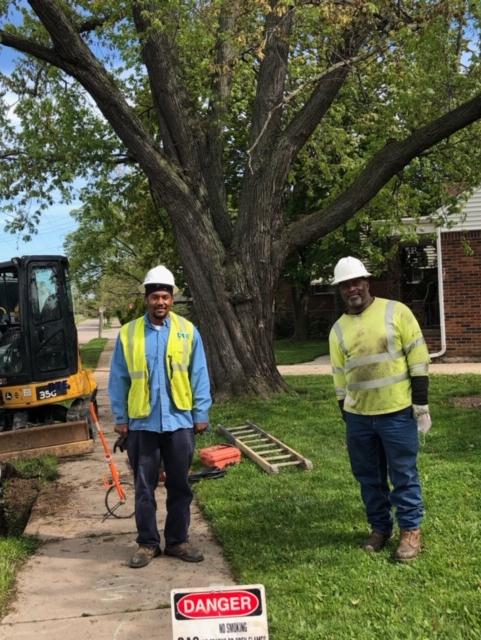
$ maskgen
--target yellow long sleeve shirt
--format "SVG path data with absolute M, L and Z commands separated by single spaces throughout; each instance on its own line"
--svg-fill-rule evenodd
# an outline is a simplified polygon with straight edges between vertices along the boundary
M 364 415 L 379 415 L 404 409 L 412 404 L 411 393 L 411 378 L 415 376 L 426 376 L 428 372 L 429 357 L 427 347 L 417 320 L 409 308 L 401 302 L 376 298 L 360 315 L 343 314 L 333 326 L 329 337 L 330 355 L 337 400 L 343 401 L 345 410 L 352 413 Z

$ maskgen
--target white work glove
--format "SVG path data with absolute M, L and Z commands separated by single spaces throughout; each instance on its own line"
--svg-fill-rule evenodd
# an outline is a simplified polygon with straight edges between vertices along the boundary
M 418 432 L 425 434 L 431 429 L 432 423 L 430 414 L 429 409 L 429 405 L 419 405 L 413 404 L 413 411 L 414 417 L 417 423 Z

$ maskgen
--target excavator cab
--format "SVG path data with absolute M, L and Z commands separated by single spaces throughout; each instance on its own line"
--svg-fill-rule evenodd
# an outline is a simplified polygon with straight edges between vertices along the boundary
M 95 398 L 96 384 L 90 372 L 82 368 L 78 350 L 78 343 L 68 271 L 68 260 L 62 256 L 23 256 L 0 264 L 0 459 L 13 456 L 11 452 L 30 451 L 44 448 L 61 455 L 59 446 L 70 444 L 69 438 L 76 442 L 89 440 L 88 418 L 90 401 Z M 63 447 L 70 455 L 76 448 Z M 84 443 L 86 451 L 93 443 Z M 82 423 L 82 428 L 74 427 L 75 423 Z

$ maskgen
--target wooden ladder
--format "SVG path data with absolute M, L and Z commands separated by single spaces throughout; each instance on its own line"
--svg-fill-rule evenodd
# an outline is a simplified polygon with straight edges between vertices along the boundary
M 219 424 L 218 429 L 227 439 L 231 443 L 235 445 L 269 474 L 278 474 L 282 467 L 293 466 L 300 466 L 307 470 L 311 470 L 313 466 L 312 462 L 285 444 L 262 429 L 254 423 L 248 421 L 245 425 L 227 428 Z

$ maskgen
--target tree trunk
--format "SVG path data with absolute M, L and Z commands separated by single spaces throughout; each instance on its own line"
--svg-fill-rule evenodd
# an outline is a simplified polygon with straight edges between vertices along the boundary
M 192 296 L 198 325 L 206 350 L 213 390 L 217 399 L 252 393 L 266 397 L 273 393 L 285 391 L 289 388 L 277 370 L 273 348 L 274 307 L 273 303 L 278 277 L 277 271 L 264 261 L 254 261 L 247 247 L 240 255 L 226 254 L 222 245 L 217 242 L 215 232 L 211 235 L 197 227 L 194 233 L 176 233 L 179 252 Z
M 291 290 L 293 307 L 294 327 L 294 333 L 293 338 L 297 341 L 304 341 L 308 339 L 308 328 L 309 324 L 308 320 L 309 290 L 292 284 Z
M 271 292 L 266 292 L 263 299 L 258 295 L 253 295 L 244 300 L 232 298 L 232 293 L 225 288 L 216 287 L 216 292 L 211 291 L 209 282 L 197 272 L 192 278 L 188 276 L 199 327 L 206 349 L 213 388 L 217 397 L 230 397 L 247 393 L 254 393 L 265 397 L 273 393 L 286 390 L 287 386 L 277 370 L 272 344 L 273 313 L 266 314 L 266 300 L 272 298 Z M 187 272 L 191 271 L 188 258 L 183 254 L 182 259 Z M 195 257 L 191 256 L 190 262 L 195 262 Z

